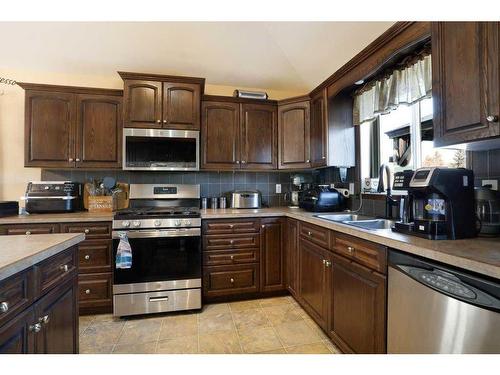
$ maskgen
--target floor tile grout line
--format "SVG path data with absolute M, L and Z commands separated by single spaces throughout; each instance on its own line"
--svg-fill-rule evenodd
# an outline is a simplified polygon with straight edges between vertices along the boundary
M 230 304 L 228 304 L 229 309 L 231 316 L 234 328 L 236 332 L 236 336 L 238 340 L 238 345 L 239 343 L 240 349 L 242 354 L 245 354 L 241 341 L 239 332 L 237 328 L 232 309 Z

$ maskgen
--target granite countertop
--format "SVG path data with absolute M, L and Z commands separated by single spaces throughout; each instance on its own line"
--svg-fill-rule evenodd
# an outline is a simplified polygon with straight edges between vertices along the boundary
M 73 234 L 65 233 L 63 234 L 16 235 L 12 236 L 0 236 L 0 281 L 1 281 L 42 261 L 83 241 L 85 238 L 85 234 Z
M 299 208 L 278 207 L 254 210 L 248 209 L 241 210 L 231 209 L 209 209 L 200 211 L 203 219 L 229 218 L 284 216 L 293 218 L 370 241 L 409 253 L 496 278 L 500 280 L 500 238 L 478 238 L 462 240 L 433 241 L 414 236 L 410 236 L 393 232 L 389 229 L 373 230 L 367 230 L 314 217 L 315 213 L 307 212 Z
M 51 223 L 74 222 L 87 222 L 108 221 L 112 221 L 113 217 L 113 213 L 92 213 L 85 211 L 81 212 L 67 213 L 62 213 L 32 214 L 28 214 L 4 217 L 0 217 L 0 225 L 5 224 L 20 224 L 43 223 Z

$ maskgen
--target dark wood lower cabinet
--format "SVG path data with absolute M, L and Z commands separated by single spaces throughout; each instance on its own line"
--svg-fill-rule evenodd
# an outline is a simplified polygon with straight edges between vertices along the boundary
M 267 218 L 261 220 L 261 291 L 264 292 L 285 290 L 284 259 L 283 247 L 284 229 L 284 222 L 282 218 Z
M 331 272 L 332 254 L 327 250 L 305 239 L 300 239 L 299 246 L 299 300 L 304 308 L 321 327 L 326 330 L 328 325 L 328 320 L 329 306 L 331 299 Z
M 35 353 L 35 339 L 34 334 L 29 327 L 33 324 L 35 315 L 32 307 L 22 313 L 15 316 L 6 324 L 0 327 L 0 354 L 31 354 Z
M 333 283 L 332 306 L 330 320 L 329 333 L 336 343 L 344 352 L 361 353 L 386 353 L 386 277 L 358 264 L 338 256 L 333 255 Z

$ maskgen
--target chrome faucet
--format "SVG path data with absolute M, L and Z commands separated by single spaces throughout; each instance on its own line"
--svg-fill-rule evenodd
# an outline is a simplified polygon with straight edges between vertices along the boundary
M 385 219 L 393 219 L 392 210 L 392 206 L 396 206 L 397 202 L 392 196 L 391 192 L 391 188 L 392 174 L 389 165 L 384 163 L 380 166 L 379 173 L 379 182 L 377 192 L 381 193 L 386 191 L 385 215 Z M 385 189 L 384 185 L 387 185 L 387 188 Z M 384 177 L 384 171 L 385 173 L 385 180 Z

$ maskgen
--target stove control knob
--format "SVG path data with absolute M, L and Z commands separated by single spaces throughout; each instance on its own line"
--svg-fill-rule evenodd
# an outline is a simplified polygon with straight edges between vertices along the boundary
M 185 223 L 186 226 L 191 226 L 191 224 L 192 224 L 190 220 L 186 220 Z
M 175 226 L 181 226 L 181 221 L 180 220 L 176 220 L 174 223 Z
M 139 227 L 141 224 L 141 222 L 139 221 L 133 221 L 133 226 L 135 227 Z
M 128 221 L 122 221 L 122 223 L 121 223 L 123 227 L 128 227 L 130 226 L 130 222 Z
M 154 222 L 154 226 L 158 227 L 161 226 L 161 221 L 159 220 L 155 220 Z

